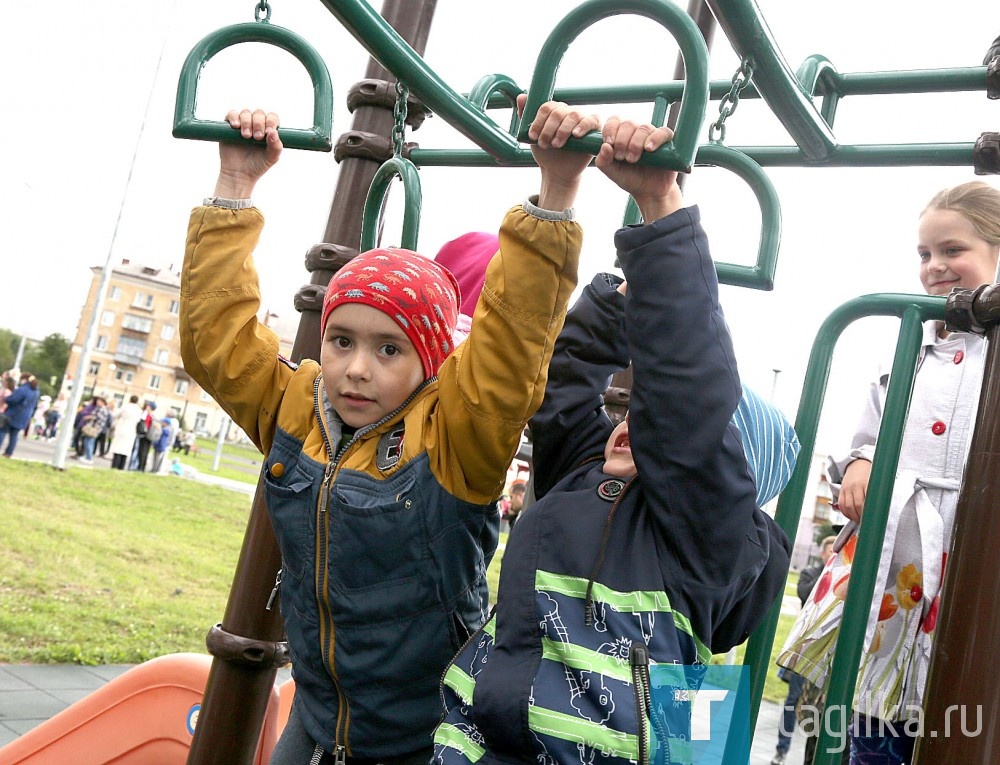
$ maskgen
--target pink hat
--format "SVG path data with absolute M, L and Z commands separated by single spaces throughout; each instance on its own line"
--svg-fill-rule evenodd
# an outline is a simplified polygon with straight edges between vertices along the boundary
M 456 323 L 460 293 L 455 277 L 446 268 L 412 251 L 401 249 L 377 249 L 360 254 L 345 265 L 330 279 L 324 300 L 322 326 L 324 334 L 329 315 L 337 307 L 346 303 L 355 303 L 373 307 L 389 316 L 403 329 L 421 358 L 426 379 L 435 376 L 441 364 L 454 347 L 453 335 Z
M 499 241 L 496 235 L 481 232 L 469 232 L 443 245 L 434 260 L 449 269 L 454 275 L 461 290 L 462 300 L 460 308 L 461 313 L 472 316 L 485 280 L 485 273 L 489 261 L 499 249 Z

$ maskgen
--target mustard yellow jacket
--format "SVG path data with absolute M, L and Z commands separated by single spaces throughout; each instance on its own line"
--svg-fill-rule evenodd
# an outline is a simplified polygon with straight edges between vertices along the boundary
M 232 417 L 265 455 L 263 489 L 282 555 L 281 606 L 293 662 L 298 712 L 309 734 L 327 750 L 364 758 L 400 755 L 428 746 L 441 713 L 437 686 L 447 662 L 485 619 L 488 605 L 484 574 L 497 544 L 498 518 L 495 505 L 525 424 L 542 402 L 551 352 L 575 284 L 582 232 L 573 221 L 542 219 L 528 203 L 509 210 L 499 233 L 500 251 L 490 262 L 469 338 L 443 363 L 438 376 L 422 384 L 399 410 L 358 432 L 337 455 L 341 423 L 325 397 L 320 366 L 311 359 L 294 366 L 279 357 L 277 336 L 257 321 L 260 302 L 258 279 L 251 256 L 264 223 L 260 211 L 198 207 L 191 214 L 181 286 L 180 342 L 186 370 Z

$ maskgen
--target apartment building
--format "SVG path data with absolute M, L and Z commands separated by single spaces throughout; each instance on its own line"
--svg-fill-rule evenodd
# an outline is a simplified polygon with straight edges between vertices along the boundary
M 214 436 L 229 424 L 229 418 L 209 395 L 183 369 L 178 333 L 180 273 L 174 270 L 149 267 L 125 259 L 112 270 L 103 307 L 99 317 L 96 341 L 90 352 L 89 367 L 83 381 L 83 400 L 95 393 L 115 402 L 116 408 L 135 393 L 141 402 L 155 402 L 159 413 L 176 415 L 186 427 L 204 435 Z M 92 280 L 70 354 L 64 385 L 65 390 L 71 388 L 100 287 L 102 268 L 94 266 Z M 262 318 L 281 335 L 281 353 L 290 354 L 292 338 L 274 314 L 268 313 Z M 241 435 L 235 426 L 230 429 L 230 439 Z

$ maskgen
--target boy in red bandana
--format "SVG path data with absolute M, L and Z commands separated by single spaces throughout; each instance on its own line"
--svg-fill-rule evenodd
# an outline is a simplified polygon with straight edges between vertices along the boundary
M 525 424 L 543 398 L 549 357 L 575 287 L 582 235 L 571 210 L 588 155 L 558 150 L 568 138 L 599 128 L 598 119 L 549 101 L 532 122 L 533 153 L 542 173 L 541 193 L 507 212 L 478 303 L 471 335 L 456 351 L 453 333 L 461 300 L 455 278 L 441 265 L 405 249 L 376 250 L 360 254 L 331 279 L 324 302 L 321 358 L 294 365 L 279 358 L 277 336 L 258 321 L 259 287 L 252 257 L 264 220 L 249 200 L 255 184 L 281 155 L 277 115 L 260 111 L 231 111 L 226 120 L 244 136 L 264 143 L 220 143 L 221 168 L 214 195 L 191 214 L 181 286 L 181 340 L 185 369 L 220 403 L 265 455 L 263 478 L 268 510 L 282 554 L 280 601 L 297 684 L 293 709 L 271 763 L 378 761 L 395 765 L 428 762 L 440 709 L 438 682 L 449 660 L 486 619 L 488 605 L 485 572 L 497 545 L 499 521 L 495 505 Z

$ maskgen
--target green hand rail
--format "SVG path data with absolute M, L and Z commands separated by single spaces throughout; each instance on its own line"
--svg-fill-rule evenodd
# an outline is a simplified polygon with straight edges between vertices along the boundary
M 753 267 L 727 263 L 716 263 L 720 283 L 762 290 L 772 290 L 781 236 L 781 210 L 776 190 L 767 175 L 760 166 L 744 153 L 721 144 L 709 144 L 699 147 L 696 162 L 698 166 L 716 166 L 729 170 L 747 182 L 760 205 L 762 220 L 756 263 Z
M 754 267 L 717 262 L 716 269 L 720 283 L 770 291 L 773 287 L 781 233 L 781 211 L 777 193 L 768 177 L 761 167 L 745 154 L 735 149 L 716 143 L 699 147 L 695 166 L 716 166 L 730 170 L 746 181 L 753 191 L 760 206 L 762 217 L 762 226 L 758 246 L 757 262 Z M 663 96 L 656 96 L 651 123 L 660 127 L 664 123 L 669 103 Z M 623 226 L 639 223 L 641 219 L 638 207 L 630 196 L 623 220 Z
M 329 11 L 382 66 L 400 78 L 405 72 L 405 79 L 410 91 L 429 109 L 490 155 L 496 163 L 508 164 L 523 154 L 530 156 L 529 152 L 521 150 L 513 136 L 504 131 L 480 109 L 475 108 L 470 102 L 452 89 L 428 66 L 424 60 L 378 13 L 370 4 L 361 0 L 320 0 Z
M 826 57 L 814 54 L 806 58 L 796 73 L 796 77 L 810 97 L 814 99 L 819 93 L 821 83 L 825 86 L 823 90 L 824 99 L 820 112 L 826 123 L 832 128 L 840 98 L 840 77 L 834 65 Z
M 543 46 L 537 61 L 517 138 L 523 142 L 528 140 L 527 129 L 542 104 L 551 99 L 555 90 L 555 75 L 563 55 L 579 34 L 595 22 L 611 16 L 627 14 L 644 16 L 658 22 L 673 34 L 679 45 L 684 61 L 686 77 L 674 138 L 655 152 L 644 154 L 642 161 L 683 171 L 690 171 L 698 146 L 698 139 L 709 98 L 708 53 L 704 38 L 691 17 L 682 8 L 663 0 L 590 0 L 572 11 L 553 29 Z M 567 140 L 567 148 L 596 155 L 602 143 L 601 132 L 595 130 L 586 136 Z
M 775 519 L 790 539 L 794 538 L 807 486 L 817 431 L 836 341 L 850 323 L 866 316 L 897 316 L 902 320 L 870 482 L 864 510 L 865 530 L 859 537 L 851 586 L 848 591 L 826 703 L 828 707 L 850 704 L 858 668 L 877 567 L 864 565 L 860 562 L 878 560 L 888 517 L 888 501 L 891 496 L 922 332 L 921 321 L 943 320 L 946 301 L 939 297 L 910 294 L 875 294 L 857 298 L 842 305 L 828 317 L 819 330 L 810 355 L 795 427 L 801 446 L 800 456 L 789 482 L 779 499 Z M 770 655 L 780 611 L 780 598 L 748 642 L 744 663 L 750 666 L 752 688 L 751 693 L 750 730 L 754 729 L 765 680 L 770 669 Z M 839 755 L 824 752 L 829 744 L 828 733 L 824 731 L 817 747 L 815 765 L 832 765 L 839 762 Z
M 756 88 L 806 157 L 813 162 L 824 162 L 835 152 L 837 144 L 830 127 L 819 113 L 810 97 L 803 89 L 788 65 L 764 20 L 754 0 L 706 0 L 740 58 L 754 60 Z
M 512 78 L 501 74 L 483 76 L 473 87 L 468 96 L 470 102 L 485 113 L 491 98 L 495 94 L 501 94 L 512 108 L 511 122 L 508 130 L 511 135 L 515 135 L 519 121 L 516 106 L 516 97 L 523 91 Z
M 314 126 L 310 129 L 279 128 L 279 136 L 287 148 L 323 151 L 330 151 L 332 146 L 333 90 L 330 75 L 322 58 L 303 38 L 289 30 L 262 21 L 231 25 L 218 30 L 203 38 L 189 53 L 182 67 L 178 85 L 172 135 L 177 138 L 221 142 L 233 142 L 246 140 L 225 121 L 203 120 L 195 117 L 198 85 L 202 69 L 212 57 L 222 50 L 238 43 L 257 42 L 276 46 L 292 54 L 304 65 L 312 80 L 314 97 Z
M 393 156 L 381 165 L 373 178 L 364 206 L 360 249 L 364 252 L 375 248 L 379 222 L 391 181 L 398 176 L 402 182 L 405 197 L 401 244 L 403 248 L 416 251 L 422 202 L 421 184 L 416 166 L 406 158 L 399 156 Z

